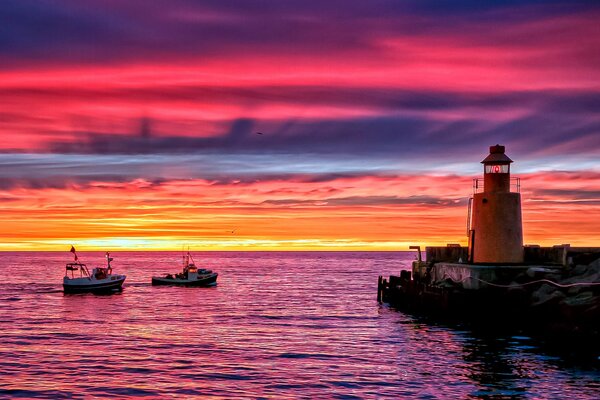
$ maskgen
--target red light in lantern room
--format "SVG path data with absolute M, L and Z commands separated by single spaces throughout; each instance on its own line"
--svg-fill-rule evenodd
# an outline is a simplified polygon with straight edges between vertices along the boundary
M 496 165 L 493 168 L 493 172 L 495 173 L 499 173 L 500 171 L 500 166 Z

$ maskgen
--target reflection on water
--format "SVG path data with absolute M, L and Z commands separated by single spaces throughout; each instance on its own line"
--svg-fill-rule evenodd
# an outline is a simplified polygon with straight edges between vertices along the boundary
M 535 339 L 516 334 L 474 332 L 462 327 L 446 326 L 378 305 L 375 300 L 377 276 L 395 273 L 408 266 L 413 256 L 407 253 L 199 253 L 196 258 L 220 273 L 217 288 L 179 288 L 150 286 L 150 275 L 179 270 L 178 253 L 115 253 L 114 272 L 128 274 L 123 293 L 111 295 L 62 295 L 60 284 L 69 253 L 1 253 L 0 266 L 0 397 L 44 397 L 49 398 L 170 396 L 185 398 L 197 394 L 205 397 L 348 398 L 600 398 L 600 377 L 597 354 L 583 361 L 546 352 Z M 103 253 L 83 253 L 80 257 L 89 264 L 103 263 Z

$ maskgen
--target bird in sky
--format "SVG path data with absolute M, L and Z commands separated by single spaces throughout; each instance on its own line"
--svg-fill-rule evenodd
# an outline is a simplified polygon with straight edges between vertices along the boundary
M 257 135 L 263 135 L 263 133 L 261 132 L 256 132 Z

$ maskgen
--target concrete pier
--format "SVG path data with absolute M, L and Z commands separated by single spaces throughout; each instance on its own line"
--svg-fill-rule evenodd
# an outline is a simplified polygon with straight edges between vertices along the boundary
M 484 160 L 484 184 L 479 186 L 480 179 L 474 179 L 474 194 L 469 203 L 467 222 L 468 248 L 453 243 L 443 247 L 427 247 L 424 260 L 419 246 L 410 246 L 419 252 L 411 271 L 400 271 L 399 276 L 379 277 L 377 300 L 410 311 L 424 312 L 446 318 L 451 316 L 497 326 L 517 324 L 545 333 L 550 332 L 558 333 L 572 341 L 576 337 L 600 344 L 600 247 L 572 247 L 567 244 L 545 247 L 523 244 L 520 192 L 520 181 L 516 180 L 516 191 L 511 190 L 513 180 L 510 176 L 511 159 L 504 154 L 504 146 L 490 146 L 490 154 Z
M 487 265 L 474 265 L 454 263 L 435 263 L 431 269 L 431 284 L 436 285 L 440 285 L 449 280 L 465 289 L 471 290 L 475 290 L 489 286 L 489 283 L 510 283 L 515 277 L 529 269 L 529 266 L 509 266 Z

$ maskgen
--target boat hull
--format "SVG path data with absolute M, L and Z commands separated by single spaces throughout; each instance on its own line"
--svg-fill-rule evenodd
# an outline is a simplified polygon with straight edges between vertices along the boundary
M 93 280 L 81 281 L 77 279 L 72 280 L 77 282 L 71 282 L 65 281 L 63 284 L 63 289 L 65 293 L 75 293 L 98 292 L 105 292 L 118 291 L 122 290 L 122 286 L 126 278 L 125 276 L 123 276 L 113 279 Z
M 193 280 L 172 278 L 160 277 L 152 277 L 152 285 L 165 285 L 188 286 L 212 286 L 216 284 L 218 273 L 213 273 L 206 276 L 202 276 L 197 279 Z

